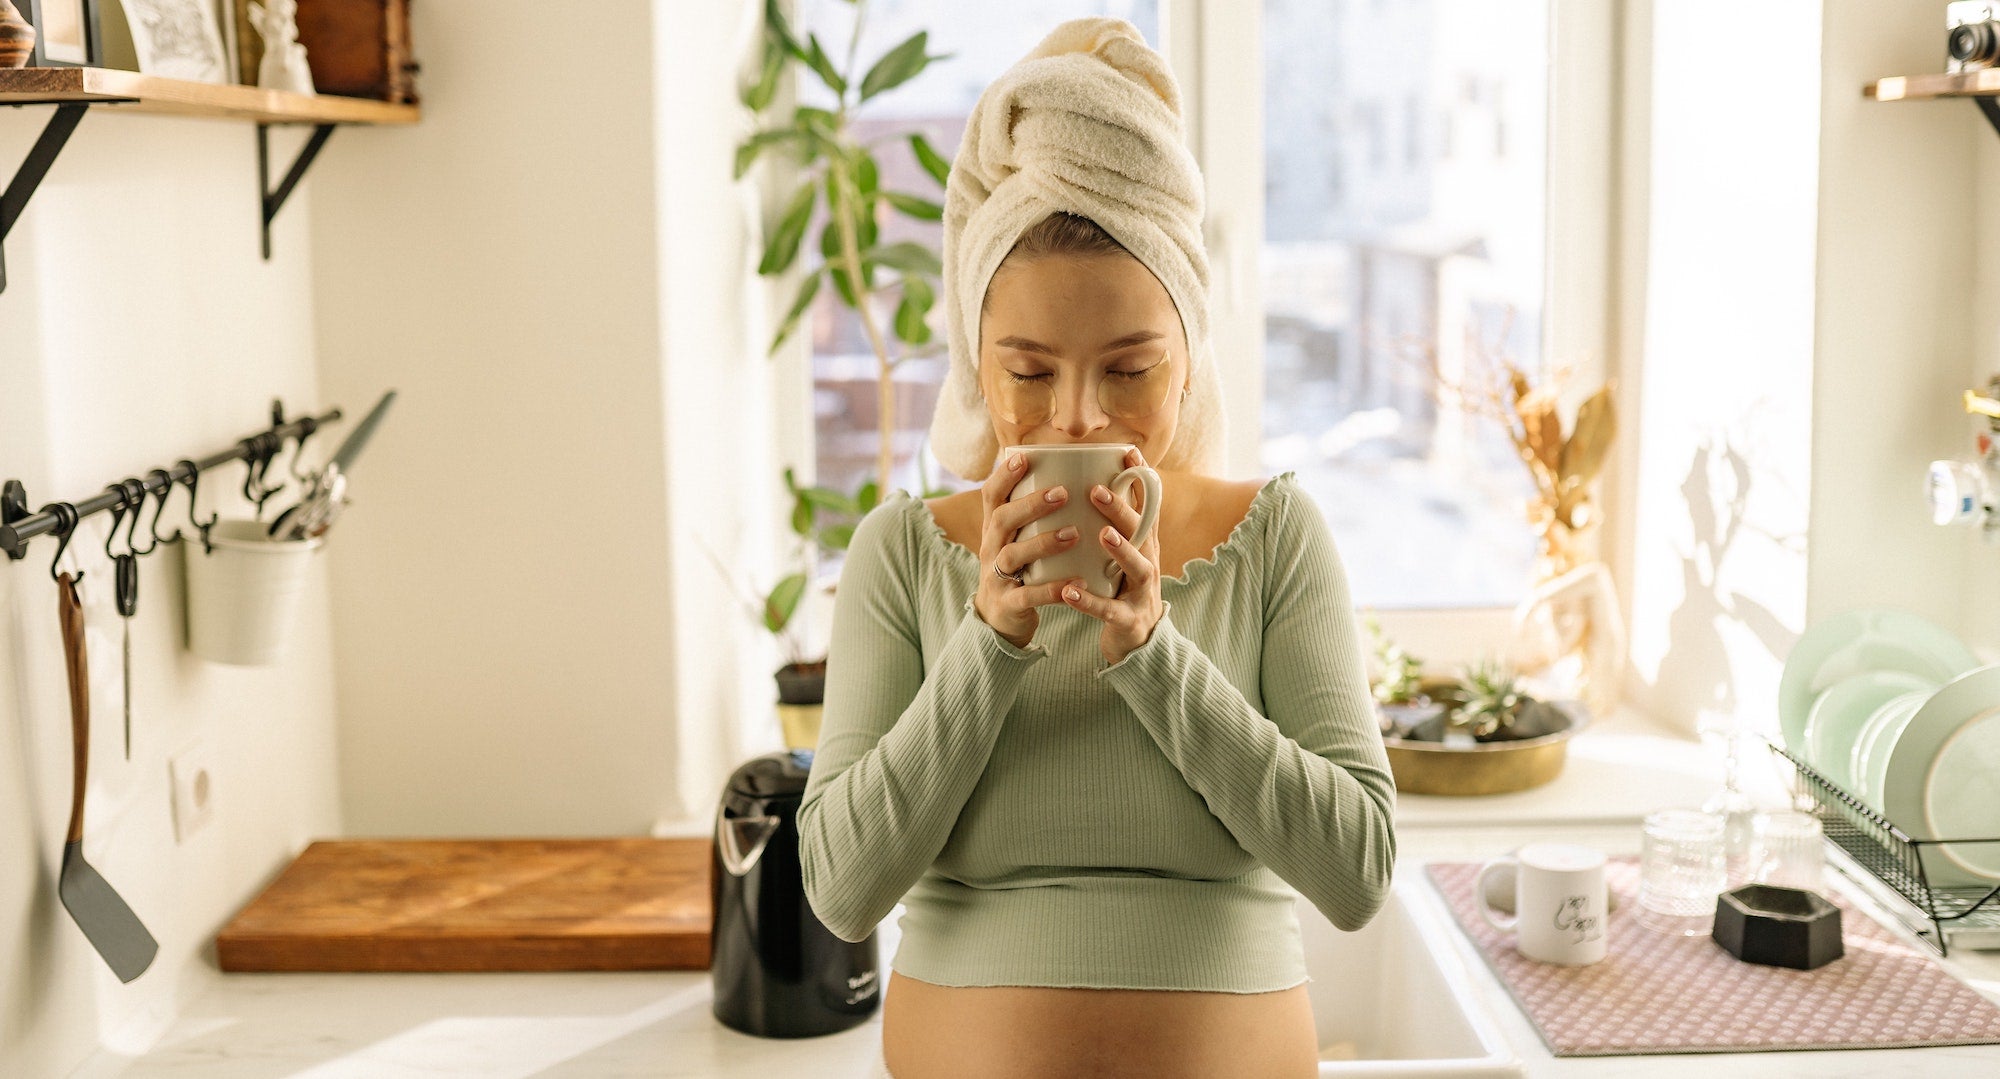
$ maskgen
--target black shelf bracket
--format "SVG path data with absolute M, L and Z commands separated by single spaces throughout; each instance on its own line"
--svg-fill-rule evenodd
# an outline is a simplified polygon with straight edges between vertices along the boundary
M 267 262 L 271 257 L 271 224 L 337 125 L 330 123 L 316 124 L 314 132 L 275 191 L 270 186 L 270 158 L 268 142 L 268 124 L 260 122 L 257 126 L 259 174 L 262 220 L 262 255 Z
M 1995 98 L 1990 95 L 1973 95 L 1972 99 L 1989 123 L 1996 131 L 2000 133 L 2000 103 L 1996 103 Z
M 0 198 L 0 292 L 4 292 L 7 282 L 4 258 L 4 240 L 89 107 L 86 103 L 66 103 L 59 105 Z

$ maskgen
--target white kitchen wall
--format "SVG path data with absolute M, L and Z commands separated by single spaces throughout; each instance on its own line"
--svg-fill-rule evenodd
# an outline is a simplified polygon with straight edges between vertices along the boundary
M 1941 69 L 1943 6 L 1923 0 L 1641 0 L 1630 7 L 1622 245 L 1621 357 L 1630 437 L 1619 505 L 1632 627 L 1631 698 L 1646 712 L 1692 730 L 1702 708 L 1733 710 L 1759 729 L 1775 730 L 1776 683 L 1794 640 L 1812 622 L 1860 605 L 1900 606 L 1965 631 L 1977 646 L 2000 642 L 1960 616 L 1967 541 L 1928 524 L 1922 486 L 1925 464 L 1966 440 L 1956 394 L 1967 369 L 1976 112 L 1968 102 L 1885 104 L 1864 99 L 1862 86 L 1881 76 Z
M 768 365 L 750 339 L 754 207 L 729 179 L 734 145 L 748 122 L 734 96 L 736 68 L 753 51 L 761 4 L 716 3 L 606 2 L 560 33 L 546 3 L 415 4 L 425 122 L 405 131 L 336 135 L 315 175 L 317 341 L 328 397 L 359 406 L 393 385 L 397 411 L 357 473 L 358 503 L 332 574 L 346 825 L 353 835 L 627 835 L 711 812 L 723 779 L 741 757 L 779 747 L 768 661 L 696 535 L 746 572 L 763 572 L 775 508 L 746 520 L 741 505 L 778 484 L 771 451 Z M 767 726 L 767 744 L 747 745 L 740 724 Z
M 62 907 L 55 892 L 71 798 L 71 739 L 66 682 L 49 566 L 57 543 L 38 537 L 22 562 L 0 561 L 0 863 L 0 1076 L 64 1076 L 96 1047 L 143 1048 L 209 976 L 208 940 L 309 838 L 339 832 L 332 657 L 325 580 L 337 543 L 315 565 L 289 651 L 277 666 L 244 669 L 203 663 L 182 648 L 182 550 L 168 547 L 142 561 L 140 602 L 132 627 L 132 758 L 123 754 L 119 621 L 108 597 L 112 571 L 102 549 L 106 515 L 89 519 L 70 548 L 84 574 L 93 711 L 84 852 L 160 942 L 154 965 L 129 986 L 118 983 Z M 96 109 L 86 116 L 5 244 L 10 285 L 0 296 L 0 477 L 22 480 L 33 505 L 90 498 L 115 479 L 222 450 L 266 424 L 273 396 L 297 412 L 322 405 L 314 362 L 308 195 L 288 206 L 276 224 L 274 261 L 260 260 L 254 127 L 241 123 L 116 115 Z M 177 845 L 170 810 L 168 759 L 194 745 L 210 752 L 215 813 L 208 827 Z M 0 174 L 10 176 L 53 110 L 0 110 Z M 204 474 L 203 512 L 244 513 L 241 465 Z M 164 529 L 187 514 L 177 494 Z M 281 154 L 297 139 L 278 135 Z

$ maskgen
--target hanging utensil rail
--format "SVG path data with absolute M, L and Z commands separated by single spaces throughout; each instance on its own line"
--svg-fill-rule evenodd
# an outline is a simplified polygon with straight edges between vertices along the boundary
M 285 421 L 281 402 L 272 403 L 272 424 L 265 430 L 239 440 L 233 448 L 197 460 L 184 458 L 168 468 L 149 470 L 143 477 L 135 476 L 108 484 L 95 496 L 73 504 L 79 521 L 89 515 L 128 505 L 133 498 L 123 487 L 134 484 L 164 501 L 175 483 L 188 484 L 192 494 L 198 474 L 238 460 L 250 466 L 246 487 L 253 478 L 261 485 L 261 476 L 289 439 L 296 439 L 300 447 L 321 426 L 336 422 L 343 417 L 338 407 L 323 414 Z M 19 480 L 8 479 L 0 491 L 0 547 L 13 561 L 25 557 L 28 542 L 38 536 L 57 533 L 61 526 L 59 514 L 45 510 L 31 513 L 25 487 Z M 267 488 L 265 499 L 282 487 Z M 262 505 L 257 496 L 246 490 L 246 495 Z

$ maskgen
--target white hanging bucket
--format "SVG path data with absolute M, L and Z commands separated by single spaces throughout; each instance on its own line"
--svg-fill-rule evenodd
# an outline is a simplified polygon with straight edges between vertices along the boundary
M 265 535 L 266 522 L 228 518 L 211 527 L 209 537 L 213 550 L 203 553 L 198 535 L 189 535 L 185 554 L 189 648 L 198 656 L 217 663 L 256 666 L 274 663 L 282 653 L 306 580 L 312 554 L 323 545 L 325 539 L 275 540 Z

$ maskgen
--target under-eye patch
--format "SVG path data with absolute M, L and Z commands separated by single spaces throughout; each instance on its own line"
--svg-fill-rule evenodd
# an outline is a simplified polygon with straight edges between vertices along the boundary
M 1108 415 L 1127 420 L 1140 420 L 1151 416 L 1165 406 L 1172 368 L 1166 352 L 1148 367 L 1128 371 L 1110 370 L 1096 375 L 1096 397 L 1100 408 Z M 1047 423 L 1055 416 L 1057 398 L 1056 375 L 1048 372 L 1032 375 L 1022 375 L 1002 368 L 996 372 L 993 404 L 996 412 L 1011 424 L 1032 428 Z

